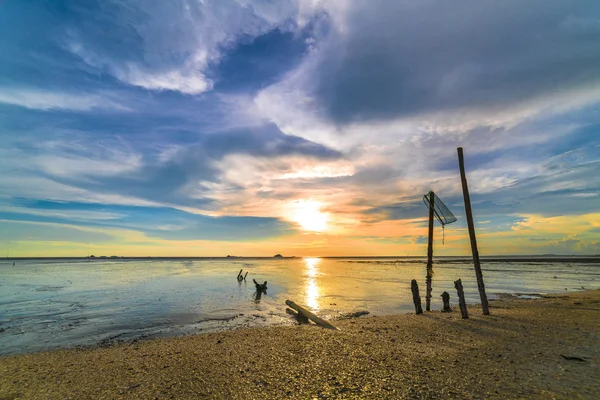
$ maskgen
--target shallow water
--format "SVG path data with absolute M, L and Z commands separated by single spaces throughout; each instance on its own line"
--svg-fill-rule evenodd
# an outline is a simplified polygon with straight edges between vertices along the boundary
M 169 336 L 242 327 L 294 323 L 285 310 L 285 300 L 290 299 L 311 309 L 327 319 L 346 313 L 367 310 L 374 316 L 413 311 L 410 279 L 418 279 L 424 297 L 425 262 L 418 259 L 297 259 L 98 260 L 86 261 L 76 260 L 19 260 L 14 267 L 11 261 L 0 261 L 0 354 L 20 353 L 65 347 L 95 344 L 146 337 Z M 482 262 L 488 298 L 500 293 L 547 293 L 600 288 L 600 264 L 569 262 L 512 262 L 508 259 L 504 262 Z M 432 310 L 441 308 L 441 292 L 449 291 L 453 305 L 456 299 L 453 281 L 462 278 L 468 303 L 479 301 L 472 263 L 450 260 L 434 264 Z M 267 294 L 257 301 L 252 279 L 269 282 Z M 241 268 L 248 273 L 247 282 L 238 283 L 235 277 Z

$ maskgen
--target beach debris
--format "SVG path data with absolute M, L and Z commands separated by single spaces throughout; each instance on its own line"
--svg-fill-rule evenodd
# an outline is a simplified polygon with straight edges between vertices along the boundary
M 433 269 L 433 251 L 434 215 L 442 227 L 443 231 L 446 224 L 450 224 L 458 220 L 436 194 L 432 191 L 431 191 L 423 196 L 423 201 L 429 210 L 428 241 L 426 277 L 426 311 L 430 311 Z M 444 242 L 444 234 L 443 232 L 442 242 Z
M 260 292 L 264 292 L 266 295 L 267 287 L 267 282 L 266 280 L 263 284 L 259 284 L 255 279 L 253 279 L 254 285 L 255 283 L 256 290 Z
M 253 280 L 256 288 L 255 297 L 255 301 L 256 303 L 260 302 L 263 293 L 266 294 L 267 292 L 267 282 L 266 280 L 263 284 L 259 284 L 254 278 Z
M 417 282 L 414 278 L 411 282 L 411 288 L 413 296 L 413 300 L 415 307 L 415 313 L 418 314 L 422 314 L 423 312 L 421 304 L 421 299 L 419 294 L 419 290 Z
M 473 218 L 472 214 L 470 198 L 464 164 L 463 151 L 462 147 L 457 147 L 463 194 L 466 214 L 470 239 L 474 264 L 477 280 L 477 284 L 481 302 L 482 310 L 484 315 L 489 315 L 489 306 L 484 284 L 477 245 Z
M 451 307 L 450 306 L 450 296 L 448 292 L 444 291 L 441 295 L 443 303 L 443 307 L 442 312 L 448 312 L 452 311 Z
M 456 288 L 459 300 L 459 306 L 461 313 L 463 319 L 469 318 L 468 317 L 468 313 L 466 304 L 464 296 L 464 292 L 461 278 L 456 281 L 454 281 L 455 288 Z
M 329 329 L 340 330 L 329 322 L 322 319 L 314 314 L 303 307 L 290 300 L 286 300 L 286 305 L 297 312 L 297 313 L 302 315 L 306 318 L 312 321 L 316 324 Z
M 294 310 L 290 308 L 286 308 L 286 313 L 291 315 L 300 323 L 309 323 L 309 319 L 305 316 L 303 314 L 299 313 Z
M 244 281 L 245 281 L 248 274 L 248 271 L 246 271 L 245 275 L 241 275 L 243 274 L 243 270 L 242 268 L 238 274 L 237 279 L 239 282 Z
M 576 356 L 572 356 L 561 354 L 560 355 L 560 356 L 567 360 L 571 360 L 583 362 L 587 362 L 587 360 L 585 358 Z

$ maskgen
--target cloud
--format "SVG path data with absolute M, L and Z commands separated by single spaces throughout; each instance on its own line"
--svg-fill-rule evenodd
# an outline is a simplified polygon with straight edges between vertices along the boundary
M 578 238 L 575 236 L 570 236 L 557 240 L 547 241 L 547 243 L 540 247 L 540 251 L 546 252 L 550 254 L 580 254 L 595 255 L 600 253 L 600 241 L 583 240 Z
M 595 88 L 598 96 L 597 70 L 600 65 L 600 52 L 596 44 L 600 36 L 600 30 L 580 28 L 574 21 L 588 21 L 591 27 L 596 26 L 591 16 L 600 14 L 600 7 L 593 1 L 548 4 L 544 1 L 491 3 L 472 0 L 463 0 L 450 4 L 440 1 L 413 2 L 355 1 L 344 13 L 344 29 L 333 30 L 331 35 L 324 40 L 311 65 L 312 84 L 312 93 L 330 118 L 337 123 L 375 119 L 385 119 L 444 111 L 483 110 L 494 112 L 543 97 L 554 97 L 587 88 Z
M 14 105 L 30 109 L 45 110 L 62 110 L 89 111 L 95 109 L 99 109 L 123 111 L 127 111 L 129 109 L 121 104 L 112 96 L 104 94 L 91 94 L 60 92 L 51 92 L 37 89 L 19 88 L 9 88 L 5 87 L 0 89 L 0 103 L 5 104 Z
M 172 90 L 187 94 L 196 95 L 210 90 L 213 86 L 213 78 L 209 77 L 212 66 L 220 62 L 225 52 L 243 38 L 260 36 L 277 28 L 288 30 L 298 25 L 302 11 L 296 1 L 235 1 L 231 0 L 205 1 L 148 2 L 136 0 L 95 2 L 84 7 L 70 6 L 67 10 L 71 17 L 69 27 L 65 33 L 67 49 L 90 66 L 107 72 L 123 82 L 150 90 Z
M 15 224 L 11 221 L 34 223 L 44 225 L 52 224 L 67 226 L 70 233 L 79 226 L 85 230 L 109 231 L 118 229 L 142 232 L 146 237 L 168 240 L 190 240 L 247 241 L 269 238 L 294 233 L 292 225 L 273 217 L 247 217 L 227 216 L 215 217 L 183 211 L 166 207 L 151 207 L 112 205 L 93 203 L 42 201 L 19 199 L 12 202 L 13 206 L 0 210 L 0 218 L 9 229 Z M 108 235 L 101 234 L 103 242 Z M 23 238 L 7 239 L 8 240 L 24 240 Z
M 600 63 L 600 52 L 595 45 L 599 37 L 594 17 L 600 10 L 595 2 L 585 1 L 572 5 L 565 3 L 548 6 L 544 1 L 522 2 L 512 1 L 502 5 L 470 0 L 462 0 L 451 6 L 441 1 L 412 2 L 406 1 L 389 2 L 378 0 L 326 4 L 327 16 L 314 31 L 315 42 L 301 64 L 287 73 L 281 81 L 260 91 L 248 109 L 279 126 L 283 131 L 340 149 L 348 150 L 363 143 L 366 136 L 373 145 L 388 145 L 396 141 L 403 142 L 434 134 L 454 140 L 465 132 L 497 129 L 510 129 L 532 119 L 567 113 L 600 102 L 597 68 Z M 520 135 L 520 140 L 548 141 L 548 137 L 538 130 L 535 134 Z M 508 143 L 499 133 L 495 142 Z
M 24 221 L 13 221 L 4 219 L 0 219 L 0 225 L 3 231 L 2 238 L 9 251 L 11 246 L 6 242 L 31 241 L 45 241 L 52 242 L 99 243 L 110 241 L 114 239 L 112 236 L 99 232 L 95 232 L 85 228 L 81 229 L 77 227 L 51 223 L 44 223 Z
M 428 242 L 428 237 L 424 235 L 420 236 L 419 236 L 413 239 L 413 242 L 416 244 L 427 244 Z
M 100 193 L 110 193 L 135 197 L 164 204 L 194 207 L 202 209 L 216 209 L 211 197 L 213 184 L 221 182 L 223 172 L 218 165 L 219 160 L 236 155 L 242 155 L 254 158 L 276 159 L 287 156 L 299 156 L 321 160 L 333 160 L 342 157 L 341 153 L 318 144 L 296 137 L 285 135 L 272 125 L 264 127 L 201 135 L 195 142 L 185 147 L 181 146 L 174 147 L 170 152 L 145 153 L 139 159 L 135 156 L 121 157 L 119 151 L 109 153 L 111 157 L 119 156 L 117 168 L 111 173 L 110 162 L 105 158 L 98 162 L 105 166 L 100 168 L 89 165 L 75 171 L 72 167 L 67 169 L 72 173 L 58 173 L 57 168 L 82 161 L 77 155 L 66 154 L 58 158 L 53 156 L 50 162 L 44 169 L 44 175 L 60 183 Z M 228 191 L 242 189 L 234 184 L 229 184 Z M 129 167 L 122 161 L 131 160 Z

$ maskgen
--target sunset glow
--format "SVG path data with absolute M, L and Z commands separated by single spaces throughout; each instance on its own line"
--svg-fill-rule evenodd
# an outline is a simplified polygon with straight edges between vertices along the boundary
M 310 200 L 304 201 L 305 200 L 296 202 L 292 205 L 293 211 L 292 220 L 299 224 L 304 231 L 322 232 L 326 230 L 328 226 L 329 216 L 321 210 L 322 205 L 318 202 Z

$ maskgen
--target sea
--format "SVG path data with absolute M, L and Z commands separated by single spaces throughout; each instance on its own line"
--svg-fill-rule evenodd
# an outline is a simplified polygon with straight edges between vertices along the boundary
M 424 305 L 426 260 L 422 258 L 400 257 L 376 258 L 274 258 L 60 259 L 0 260 L 0 355 L 35 352 L 63 348 L 95 346 L 149 338 L 177 336 L 249 327 L 296 324 L 295 320 L 287 313 L 285 301 L 289 299 L 308 308 L 323 318 L 332 320 L 365 314 L 378 316 L 414 312 L 410 283 L 415 278 L 419 284 Z M 492 299 L 507 293 L 529 299 L 550 293 L 565 293 L 587 289 L 600 289 L 600 257 L 585 258 L 527 257 L 482 258 L 482 269 L 488 298 Z M 456 257 L 434 260 L 432 310 L 442 309 L 441 292 L 448 291 L 453 306 L 458 302 L 453 281 L 462 279 L 467 302 L 478 303 L 479 297 L 472 259 Z M 258 297 L 253 280 L 262 283 L 267 282 L 267 291 Z M 237 278 L 240 271 L 247 277 L 240 282 Z

